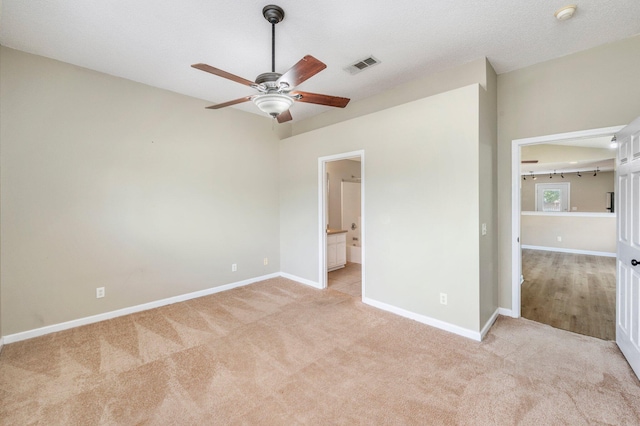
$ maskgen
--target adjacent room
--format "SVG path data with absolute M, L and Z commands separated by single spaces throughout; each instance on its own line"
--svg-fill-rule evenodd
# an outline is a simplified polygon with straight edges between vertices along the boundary
M 348 158 L 350 159 L 330 161 L 326 163 L 327 186 L 326 192 L 327 218 L 326 222 L 327 236 L 327 286 L 331 289 L 345 293 L 358 298 L 362 297 L 362 195 L 361 157 Z
M 520 185 L 521 201 L 522 283 L 521 308 L 523 317 L 559 328 L 607 340 L 615 340 L 616 261 L 615 160 L 618 146 L 613 134 L 596 138 L 585 138 L 554 143 L 523 146 L 521 150 L 521 180 Z
M 367 2 L 207 2 L 55 0 L 44 2 L 1 0 L 0 7 L 0 424 L 299 424 L 635 424 L 640 423 L 640 322 L 638 302 L 640 232 L 637 228 L 640 161 L 640 2 L 630 0 L 609 3 L 587 0 L 578 4 L 500 1 L 479 5 L 403 0 L 390 5 Z M 562 285 L 581 284 L 597 302 L 585 310 L 614 311 L 614 335 L 597 336 L 561 323 L 610 325 L 611 318 L 580 320 L 565 291 L 546 288 L 538 312 L 559 308 L 551 326 L 529 316 L 527 288 L 537 275 L 563 272 Z M 619 145 L 613 156 L 557 159 L 577 167 L 550 166 L 536 144 L 569 152 L 549 142 L 584 139 L 587 134 L 615 136 Z M 553 209 L 557 216 L 537 214 L 535 192 L 525 188 L 535 182 L 571 184 L 565 205 L 561 188 L 541 187 L 542 210 Z M 589 179 L 599 185 L 592 198 L 577 182 Z M 569 215 L 570 223 L 542 224 Z M 598 291 L 606 274 L 609 290 Z

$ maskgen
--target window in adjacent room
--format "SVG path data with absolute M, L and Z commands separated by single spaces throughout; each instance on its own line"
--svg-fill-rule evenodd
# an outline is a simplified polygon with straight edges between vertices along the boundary
M 565 212 L 569 211 L 570 183 L 548 183 L 546 184 L 536 184 L 536 211 L 549 212 Z

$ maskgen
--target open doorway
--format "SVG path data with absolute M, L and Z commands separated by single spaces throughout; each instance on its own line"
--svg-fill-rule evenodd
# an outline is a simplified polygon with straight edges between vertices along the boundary
M 520 316 L 558 328 L 607 340 L 615 340 L 616 232 L 616 220 L 613 201 L 615 190 L 614 168 L 616 149 L 611 144 L 611 138 L 621 127 L 616 127 L 513 141 L 512 213 L 514 242 L 513 249 L 513 316 Z
M 323 189 L 321 199 L 322 208 L 321 231 L 323 236 L 321 246 L 322 287 L 341 292 L 359 299 L 363 298 L 364 225 L 363 152 L 353 152 L 334 156 L 321 158 L 319 168 L 321 172 Z

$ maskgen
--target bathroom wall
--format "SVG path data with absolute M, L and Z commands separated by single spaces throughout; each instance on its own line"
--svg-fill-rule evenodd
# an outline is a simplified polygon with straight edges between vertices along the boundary
M 361 175 L 361 163 L 358 161 L 347 159 L 327 163 L 326 168 L 329 178 L 328 203 L 328 210 L 329 228 L 334 229 L 344 229 L 341 220 L 342 209 L 341 202 L 341 184 L 343 179 L 350 179 L 354 176 L 360 179 Z
M 347 182 L 342 182 L 341 188 L 342 190 L 342 206 L 343 228 L 347 230 L 346 242 L 348 246 L 361 246 L 361 183 Z

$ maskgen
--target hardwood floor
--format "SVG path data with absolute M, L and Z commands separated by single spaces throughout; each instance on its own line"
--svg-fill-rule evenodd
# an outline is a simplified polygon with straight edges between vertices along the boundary
M 523 249 L 522 254 L 522 267 L 524 279 L 521 289 L 521 313 L 523 317 L 558 328 L 606 340 L 615 340 L 615 305 L 616 293 L 615 258 Z
M 328 273 L 328 287 L 333 290 L 339 291 L 360 299 L 362 297 L 361 268 L 361 264 L 348 262 L 345 267 Z

